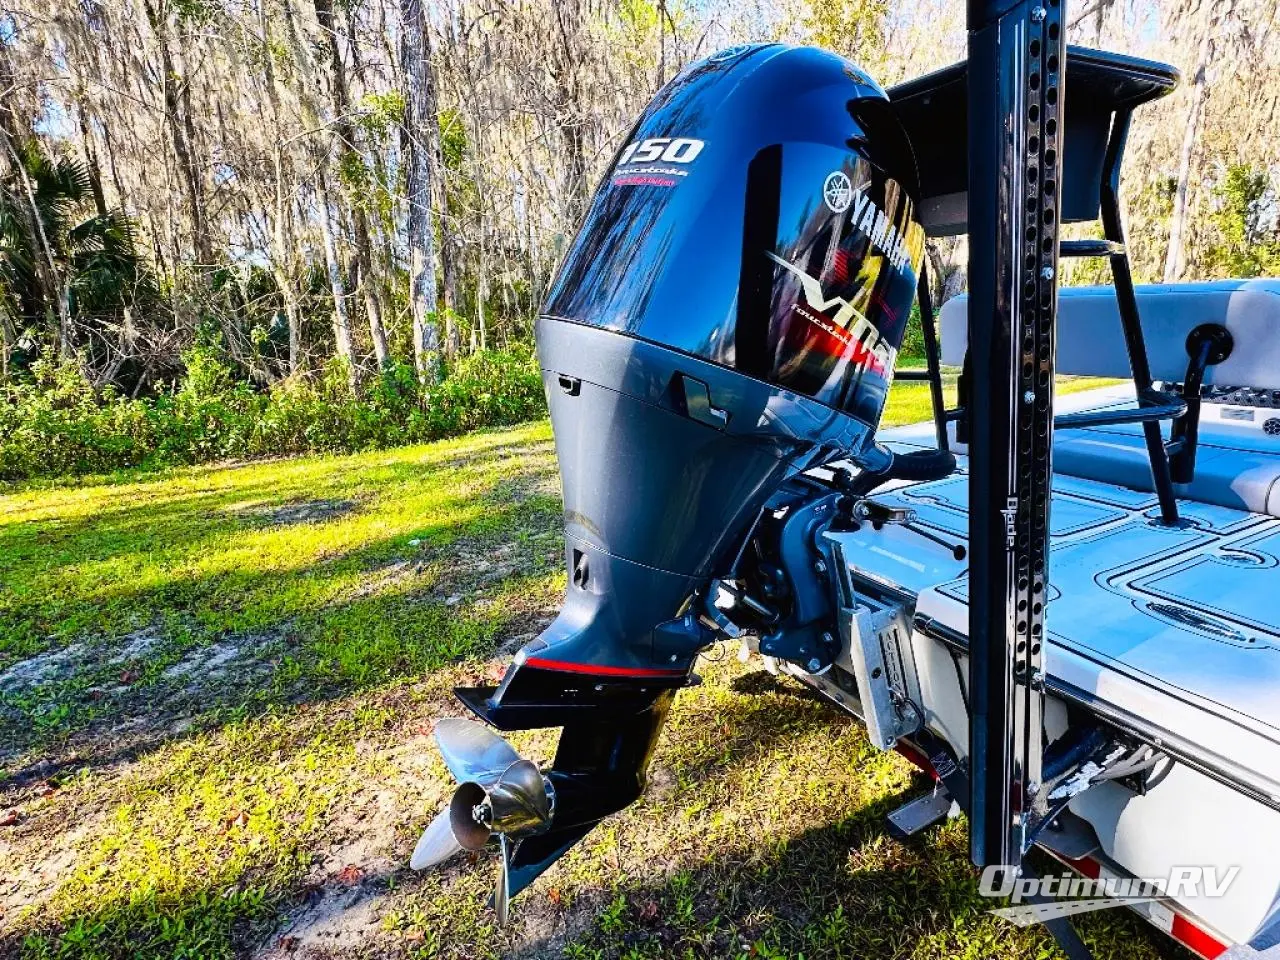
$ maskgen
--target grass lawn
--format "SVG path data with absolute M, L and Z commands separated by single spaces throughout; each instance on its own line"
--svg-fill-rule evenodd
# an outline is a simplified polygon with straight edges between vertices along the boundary
M 420 877 L 405 866 L 416 836 L 447 796 L 451 783 L 429 739 L 435 719 L 464 712 L 449 696 L 453 685 L 499 675 L 508 657 L 553 617 L 563 586 L 558 486 L 548 424 L 535 424 L 424 446 L 343 457 L 295 459 L 15 489 L 0 503 L 0 956 L 53 957 L 796 957 L 1028 958 L 1058 956 L 1049 937 L 989 918 L 967 865 L 964 823 L 955 821 L 904 844 L 888 838 L 882 817 L 924 786 L 903 759 L 871 749 L 859 728 L 786 682 L 713 649 L 699 670 L 706 682 L 681 694 L 656 758 L 650 792 L 638 805 L 609 820 L 514 903 L 512 925 L 499 931 L 483 904 L 495 871 L 489 855 Z M 1120 910 L 1082 924 L 1101 957 L 1171 957 L 1174 948 Z M 923 384 L 895 387 L 888 423 L 919 419 L 928 406 Z M 512 737 L 528 756 L 549 761 L 555 734 L 535 732 Z

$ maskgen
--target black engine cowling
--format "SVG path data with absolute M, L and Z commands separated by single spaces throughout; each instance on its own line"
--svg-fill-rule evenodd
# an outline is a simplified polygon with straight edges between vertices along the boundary
M 523 650 L 491 705 L 544 702 L 604 703 L 617 685 L 680 683 L 709 635 L 687 610 L 691 595 L 729 567 L 767 500 L 787 477 L 836 455 L 859 457 L 871 447 L 913 301 L 924 238 L 913 203 L 917 190 L 914 157 L 882 89 L 859 69 L 833 53 L 769 44 L 726 51 L 687 68 L 658 94 L 618 153 L 553 284 L 536 332 L 563 483 L 569 585 L 564 608 L 553 625 Z

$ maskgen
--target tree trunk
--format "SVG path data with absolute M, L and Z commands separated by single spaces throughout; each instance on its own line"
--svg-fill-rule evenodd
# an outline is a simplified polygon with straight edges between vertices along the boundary
M 289 40 L 294 52 L 299 75 L 298 94 L 304 122 L 314 137 L 310 151 L 315 171 L 315 187 L 326 269 L 334 306 L 335 353 L 347 363 L 349 383 L 354 394 L 358 388 L 358 372 L 354 360 L 354 347 L 347 304 L 347 293 L 340 262 L 328 182 L 330 163 L 329 136 L 321 120 L 315 97 L 316 85 L 310 46 L 299 30 L 294 18 L 292 0 L 284 0 L 283 6 Z
M 317 171 L 315 187 L 327 274 L 333 302 L 335 347 L 336 354 L 346 363 L 349 384 L 353 393 L 358 389 L 358 382 L 345 285 L 340 262 L 325 169 L 327 157 L 319 157 L 320 166 Z
M 340 169 L 346 169 L 353 164 L 365 165 L 355 146 L 356 139 L 355 130 L 349 118 L 351 111 L 346 71 L 338 41 L 337 26 L 332 0 L 313 0 L 317 20 L 324 34 L 329 57 L 331 96 L 335 117 L 333 131 L 338 149 Z M 377 291 L 370 246 L 370 230 L 361 197 L 353 195 L 351 189 L 344 184 L 344 195 L 352 216 L 356 271 L 354 279 L 362 296 L 377 364 L 380 369 L 387 366 L 389 358 L 380 302 Z
M 1205 13 L 1190 93 L 1191 102 L 1184 128 L 1170 227 L 1170 232 L 1163 277 L 1164 283 L 1175 282 L 1184 274 L 1186 267 L 1186 227 L 1193 160 L 1207 93 L 1206 72 L 1213 50 L 1214 10 L 1219 0 L 1203 0 Z
M 383 370 L 391 363 L 384 326 L 382 305 L 372 268 L 372 259 L 370 253 L 370 237 L 366 218 L 361 210 L 355 209 L 353 213 L 358 281 L 367 318 L 377 366 Z
M 40 215 L 34 187 L 20 153 L 15 134 L 6 123 L 0 133 L 4 141 L 3 157 L 8 162 L 0 167 L 0 175 L 5 175 L 5 165 L 12 167 L 12 176 L 18 181 L 25 203 L 14 204 L 30 251 L 41 302 L 48 320 L 57 324 L 58 354 L 64 360 L 74 357 L 74 338 L 68 300 L 63 294 L 63 286 L 59 281 L 54 252 Z
M 431 63 L 427 56 L 424 16 L 420 0 L 401 0 L 404 69 L 406 81 L 406 124 L 410 147 L 407 180 L 410 305 L 412 314 L 415 366 L 423 382 L 433 383 L 439 380 L 439 337 L 437 323 L 438 292 L 436 278 L 435 248 L 430 171 L 430 125 L 438 122 L 431 111 L 430 85 L 432 81 Z
M 108 210 L 102 184 L 101 165 L 89 130 L 83 93 L 81 90 L 77 106 L 77 113 L 83 149 L 89 173 L 90 185 L 96 211 L 99 217 L 106 217 Z
M 558 42 L 550 62 L 550 71 L 556 85 L 557 119 L 563 141 L 564 157 L 564 225 L 567 230 L 576 230 L 585 212 L 588 196 L 585 132 L 583 123 L 578 64 L 580 55 L 576 49 L 582 26 L 581 0 L 566 0 L 553 5 L 558 27 Z
M 457 244 L 453 237 L 447 212 L 441 215 L 441 233 L 440 254 L 442 278 L 442 304 L 445 310 L 445 355 L 450 360 L 456 359 L 460 351 L 460 332 L 457 321 L 458 301 Z
M 0 297 L 0 383 L 8 384 L 9 378 L 9 360 L 16 337 L 16 332 L 3 297 Z
M 665 0 L 658 0 L 657 7 L 657 19 L 659 34 L 659 47 L 658 70 L 656 89 L 660 89 L 665 85 L 666 79 L 666 22 L 668 15 Z
M 0 99 L 0 177 L 17 180 L 24 202 L 16 202 L 15 207 L 30 252 L 41 303 L 48 322 L 57 324 L 59 357 L 69 360 L 74 354 L 73 333 L 67 300 L 63 297 L 53 249 L 41 218 L 35 191 L 21 152 L 23 140 L 26 135 L 12 106 Z M 5 45 L 0 42 L 0 89 L 11 89 L 14 81 L 14 70 Z
M 271 271 L 281 298 L 288 328 L 288 375 L 295 375 L 302 365 L 301 318 L 295 279 L 296 275 L 290 198 L 285 189 L 281 119 L 280 93 L 270 43 L 270 32 L 265 2 L 258 2 L 259 29 L 263 46 L 262 57 L 266 73 L 266 92 L 275 138 L 272 148 L 272 167 L 274 192 L 271 220 Z
M 439 112 L 435 74 L 431 67 L 432 53 L 430 34 L 424 29 L 422 34 L 423 54 L 428 63 L 423 108 L 430 121 L 422 125 L 420 135 L 427 141 L 428 157 L 428 174 L 433 190 L 433 198 L 438 215 L 440 232 L 437 254 L 440 264 L 442 284 L 440 292 L 441 304 L 445 310 L 445 331 L 444 348 L 445 356 L 452 361 L 460 351 L 460 334 L 457 324 L 456 313 L 459 308 L 459 277 L 457 260 L 461 246 L 455 235 L 452 215 L 449 209 L 445 162 L 439 123 Z
M 108 167 L 111 173 L 113 185 L 116 193 L 116 201 L 118 206 L 123 206 L 126 202 L 127 195 L 121 180 L 111 130 L 110 124 L 104 124 L 102 128 L 103 142 L 106 149 Z
M 200 173 L 194 157 L 194 127 L 190 109 L 189 78 L 180 77 L 175 68 L 166 12 L 156 7 L 152 0 L 144 0 L 145 13 L 156 39 L 161 59 L 161 78 L 165 112 L 165 122 L 179 169 L 191 223 L 194 253 L 199 264 L 206 266 L 212 264 L 213 258 Z
M 285 191 L 279 143 L 274 152 L 275 201 L 272 228 L 272 272 L 282 300 L 288 326 L 288 371 L 290 375 L 296 374 L 302 367 L 301 316 L 295 282 L 295 272 L 292 268 L 294 257 L 292 233 L 292 218 L 289 201 Z
M 490 295 L 490 289 L 488 277 L 488 260 L 486 250 L 486 235 L 483 214 L 478 225 L 478 262 L 476 294 L 475 326 L 479 338 L 474 348 L 484 351 L 488 349 L 487 308 Z
M 297 374 L 302 365 L 301 312 L 291 270 L 288 265 L 291 255 L 288 225 L 281 214 L 277 213 L 272 226 L 272 241 L 271 272 L 280 295 L 288 331 L 288 348 L 287 371 L 289 375 Z

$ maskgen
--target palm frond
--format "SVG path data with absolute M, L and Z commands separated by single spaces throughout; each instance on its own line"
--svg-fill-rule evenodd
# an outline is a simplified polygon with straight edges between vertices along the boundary
M 73 253 L 96 251 L 119 257 L 136 258 L 132 221 L 119 210 L 113 210 L 101 215 L 93 216 L 74 225 L 67 233 L 67 246 Z
M 28 312 L 39 309 L 43 291 L 35 269 L 38 252 L 29 233 L 27 208 L 33 193 L 40 222 L 63 279 L 68 283 L 73 312 L 82 316 L 110 316 L 126 306 L 152 301 L 158 297 L 155 281 L 136 248 L 133 222 L 119 209 L 98 215 L 91 204 L 91 181 L 86 165 L 72 156 L 51 159 L 30 141 L 20 146 L 20 159 L 27 182 L 14 175 L 8 183 L 0 183 L 0 284 L 17 300 L 28 305 Z

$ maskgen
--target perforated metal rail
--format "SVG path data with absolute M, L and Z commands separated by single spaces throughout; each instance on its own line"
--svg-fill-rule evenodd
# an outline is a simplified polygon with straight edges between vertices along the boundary
M 1057 302 L 1059 198 L 1065 48 L 1061 0 L 1044 0 L 991 11 L 976 3 L 970 9 L 969 111 L 975 130 L 970 142 L 970 344 L 972 405 L 986 413 L 970 423 L 972 577 L 970 595 L 973 704 L 970 758 L 972 778 L 971 855 L 978 864 L 1020 865 L 1033 824 L 1047 811 L 1040 786 L 1042 778 L 1043 661 L 1053 421 L 1054 336 Z

